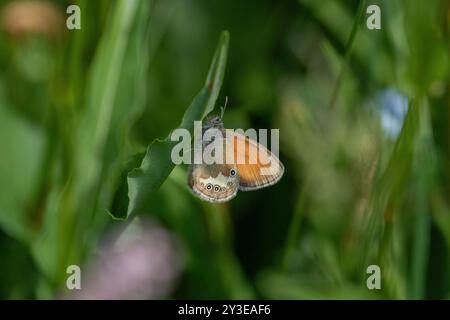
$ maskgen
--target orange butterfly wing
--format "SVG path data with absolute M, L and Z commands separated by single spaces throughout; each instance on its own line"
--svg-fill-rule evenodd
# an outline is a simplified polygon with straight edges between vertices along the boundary
M 244 191 L 260 189 L 277 183 L 283 175 L 284 171 L 284 167 L 280 160 L 275 155 L 262 145 L 243 135 L 235 132 L 231 132 L 227 134 L 229 144 L 227 146 L 227 152 L 232 152 L 233 154 L 239 177 L 239 189 Z

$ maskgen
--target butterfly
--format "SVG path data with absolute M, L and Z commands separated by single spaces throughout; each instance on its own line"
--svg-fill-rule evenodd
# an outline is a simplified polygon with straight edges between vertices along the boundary
M 219 143 L 223 144 L 224 159 L 232 158 L 232 161 L 222 161 L 225 163 L 218 163 L 208 164 L 204 162 L 197 164 L 190 164 L 188 172 L 188 187 L 196 196 L 203 200 L 214 203 L 227 202 L 236 196 L 238 191 L 247 191 L 259 189 L 276 184 L 282 177 L 284 172 L 284 167 L 278 157 L 261 144 L 250 138 L 240 133 L 225 129 L 222 119 L 223 111 L 221 116 L 214 116 L 207 118 L 202 127 L 203 132 L 212 128 L 218 130 L 221 134 Z M 258 155 L 255 161 L 251 161 L 252 155 Z M 205 148 L 210 142 L 203 142 Z

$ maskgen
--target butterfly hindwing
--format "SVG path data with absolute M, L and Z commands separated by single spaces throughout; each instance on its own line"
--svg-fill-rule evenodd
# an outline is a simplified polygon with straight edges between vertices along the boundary
M 188 184 L 192 192 L 204 200 L 211 202 L 226 202 L 236 196 L 239 186 L 239 180 L 237 168 L 233 165 L 219 164 L 192 164 L 189 169 L 188 178 Z

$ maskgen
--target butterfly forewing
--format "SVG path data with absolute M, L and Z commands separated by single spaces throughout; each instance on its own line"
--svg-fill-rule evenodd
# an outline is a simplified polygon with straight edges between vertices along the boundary
M 233 150 L 234 154 L 235 165 L 239 174 L 239 189 L 244 191 L 249 190 L 254 190 L 269 186 L 274 184 L 280 180 L 284 172 L 283 164 L 280 161 L 274 154 L 262 145 L 247 137 L 239 133 L 233 132 L 227 132 L 228 141 L 231 145 L 231 147 L 227 147 L 226 150 Z

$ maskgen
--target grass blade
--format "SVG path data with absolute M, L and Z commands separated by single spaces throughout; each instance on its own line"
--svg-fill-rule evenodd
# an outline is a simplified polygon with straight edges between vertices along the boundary
M 175 166 L 171 160 L 171 151 L 174 143 L 167 138 L 163 140 L 156 140 L 148 147 L 147 152 L 139 168 L 133 169 L 128 175 L 128 191 L 129 203 L 127 212 L 125 216 L 121 216 L 113 215 L 117 218 L 127 218 L 129 215 L 138 213 L 143 207 L 150 194 L 158 189 L 167 178 Z M 225 31 L 222 34 L 211 64 L 205 84 L 186 111 L 183 117 L 180 127 L 187 129 L 192 133 L 194 121 L 200 120 L 213 110 L 221 87 L 226 64 L 229 39 L 229 33 Z

